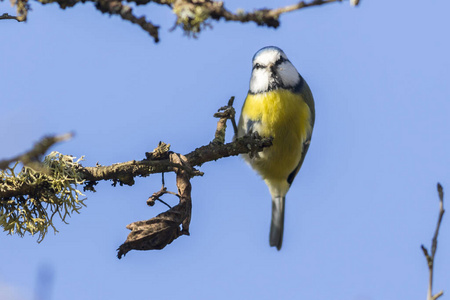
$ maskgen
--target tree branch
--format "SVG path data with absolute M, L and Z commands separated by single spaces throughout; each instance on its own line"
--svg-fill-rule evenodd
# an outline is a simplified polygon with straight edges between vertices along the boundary
M 181 25 L 185 31 L 195 33 L 200 32 L 202 27 L 209 18 L 216 20 L 223 19 L 227 21 L 235 21 L 243 23 L 252 22 L 256 23 L 259 26 L 264 26 L 276 28 L 280 25 L 279 16 L 282 14 L 308 7 L 321 5 L 334 2 L 340 2 L 343 0 L 315 0 L 308 3 L 302 1 L 296 4 L 274 9 L 266 9 L 266 8 L 254 10 L 253 12 L 247 12 L 240 10 L 235 13 L 233 13 L 225 8 L 223 2 L 204 0 L 179 0 L 173 1 L 173 10 L 177 16 L 177 25 Z
M 89 186 L 96 182 L 106 180 L 112 180 L 114 184 L 126 185 L 133 186 L 135 177 L 146 177 L 152 174 L 171 172 L 179 168 L 184 169 L 191 177 L 204 175 L 190 166 L 199 166 L 207 162 L 231 156 L 247 153 L 251 151 L 256 152 L 260 151 L 264 148 L 269 146 L 273 143 L 271 138 L 262 138 L 258 136 L 245 136 L 237 139 L 233 142 L 225 144 L 216 144 L 212 143 L 198 148 L 191 152 L 185 155 L 187 159 L 187 165 L 179 165 L 167 159 L 153 161 L 146 159 L 138 161 L 135 160 L 121 163 L 114 164 L 110 166 L 84 167 L 78 164 L 77 171 L 81 179 L 85 180 L 85 190 L 90 190 Z M 32 195 L 39 191 L 48 184 L 44 181 L 39 184 L 35 184 L 24 182 L 11 186 L 6 182 L 2 190 L 0 190 L 0 199 L 4 199 L 24 195 Z M 19 159 L 18 158 L 7 160 L 9 162 Z
M 344 0 L 313 0 L 309 2 L 301 1 L 297 3 L 283 7 L 271 9 L 264 8 L 255 10 L 251 12 L 247 12 L 240 10 L 234 13 L 225 8 L 223 1 L 203 0 L 35 0 L 43 4 L 57 3 L 63 9 L 74 6 L 79 3 L 93 2 L 96 8 L 102 12 L 120 16 L 122 19 L 138 25 L 152 36 L 155 42 L 159 42 L 159 26 L 154 25 L 151 21 L 147 21 L 145 16 L 138 17 L 134 15 L 131 8 L 123 3 L 124 1 L 138 5 L 145 5 L 153 3 L 169 7 L 176 16 L 175 27 L 181 27 L 186 34 L 196 36 L 203 28 L 210 27 L 210 21 L 223 19 L 226 21 L 233 21 L 243 23 L 252 22 L 260 26 L 264 26 L 276 28 L 280 25 L 279 19 L 280 15 L 309 7 L 318 6 L 335 2 L 341 2 Z M 17 7 L 17 17 L 13 17 L 6 14 L 0 17 L 0 19 L 15 19 L 18 21 L 26 21 L 29 8 L 28 0 L 12 0 L 12 4 Z M 352 5 L 360 1 L 350 0 Z
M 39 168 L 36 163 L 41 160 L 42 156 L 48 151 L 48 149 L 57 143 L 71 139 L 73 137 L 73 133 L 69 133 L 57 136 L 56 135 L 44 137 L 40 141 L 36 143 L 32 149 L 25 153 L 21 155 L 16 156 L 10 159 L 2 160 L 0 162 L 0 170 L 5 170 L 12 163 L 17 161 L 21 161 L 25 165 L 29 165 L 33 164 L 33 168 Z
M 124 244 L 119 247 L 118 257 L 120 258 L 132 249 L 140 250 L 161 249 L 181 235 L 189 235 L 189 226 L 191 215 L 191 188 L 190 179 L 195 176 L 200 176 L 204 174 L 194 168 L 210 161 L 246 153 L 256 153 L 272 145 L 272 138 L 262 138 L 256 133 L 250 136 L 245 136 L 225 144 L 226 121 L 231 120 L 235 127 L 235 111 L 232 106 L 234 97 L 214 115 L 219 118 L 214 140 L 207 145 L 202 146 L 185 155 L 169 151 L 171 146 L 161 142 L 152 153 L 146 153 L 146 158 L 139 161 L 135 160 L 106 166 L 84 167 L 72 157 L 53 152 L 44 159 L 45 166 L 47 173 L 41 173 L 26 167 L 17 174 L 8 166 L 11 161 L 22 159 L 26 161 L 23 157 L 39 158 L 56 141 L 61 141 L 61 137 L 46 138 L 25 155 L 4 161 L 7 169 L 0 174 L 0 224 L 10 233 L 18 232 L 21 236 L 26 230 L 32 234 L 41 232 L 41 241 L 49 225 L 53 227 L 51 220 L 55 212 L 65 217 L 68 213 L 63 209 L 67 206 L 74 207 L 73 211 L 78 211 L 83 203 L 77 197 L 83 193 L 75 188 L 81 184 L 85 191 L 95 191 L 94 186 L 101 180 L 112 180 L 114 185 L 134 185 L 134 177 L 144 177 L 156 173 L 175 172 L 178 191 L 179 204 L 149 220 L 136 222 L 127 226 L 131 231 Z M 165 193 L 174 194 L 165 190 L 163 181 L 163 189 L 153 194 L 152 201 L 147 201 L 148 206 L 153 206 L 155 198 L 159 200 Z M 50 217 L 46 210 L 50 205 L 52 212 Z M 24 216 L 23 211 L 27 212 Z
M 120 16 L 124 20 L 130 21 L 131 23 L 139 25 L 143 30 L 150 34 L 154 39 L 155 43 L 159 42 L 159 35 L 158 31 L 159 27 L 154 25 L 150 22 L 145 20 L 147 19 L 143 16 L 138 18 L 132 12 L 132 8 L 128 6 L 121 3 L 121 1 L 111 0 L 98 0 L 95 7 L 103 13 L 108 13 L 112 15 L 115 14 Z
M 439 215 L 434 235 L 432 239 L 431 255 L 429 255 L 428 251 L 424 245 L 420 245 L 427 261 L 429 272 L 429 280 L 427 296 L 427 300 L 435 300 L 439 298 L 439 297 L 443 295 L 443 291 L 438 292 L 437 294 L 433 295 L 432 290 L 433 280 L 434 264 L 434 260 L 437 248 L 437 240 L 442 219 L 445 212 L 443 205 L 443 195 L 444 197 L 443 189 L 440 183 L 438 183 L 437 186 L 440 202 Z
M 128 236 L 126 241 L 119 247 L 117 255 L 119 259 L 131 250 L 160 250 L 177 238 L 183 235 L 189 235 L 189 227 L 190 223 L 192 206 L 190 176 L 183 168 L 176 168 L 176 183 L 178 190 L 179 204 L 165 212 L 147 221 L 140 221 L 129 224 L 126 228 L 132 231 Z M 187 160 L 184 156 L 171 152 L 169 160 L 178 165 L 182 165 L 187 164 Z M 180 230 L 180 224 L 183 228 Z
M 262 9 L 255 11 L 256 15 L 261 12 L 266 12 L 266 16 L 267 18 L 271 18 L 278 19 L 278 17 L 282 14 L 295 11 L 303 8 L 322 5 L 335 2 L 342 2 L 342 0 L 315 0 L 313 1 L 308 3 L 304 1 L 300 1 L 299 3 L 279 8 L 268 10 Z
M 21 22 L 21 20 L 19 20 L 19 18 L 15 16 L 12 16 L 6 13 L 5 13 L 1 15 L 0 16 L 0 20 L 12 19 L 15 20 L 19 22 Z

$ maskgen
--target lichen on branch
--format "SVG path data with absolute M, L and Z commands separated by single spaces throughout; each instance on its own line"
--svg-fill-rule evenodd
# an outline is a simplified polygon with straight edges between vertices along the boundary
M 18 162 L 0 172 L 0 224 L 8 234 L 17 234 L 21 236 L 28 232 L 32 235 L 39 233 L 38 243 L 43 240 L 50 226 L 56 232 L 58 232 L 53 222 L 55 214 L 64 222 L 66 222 L 66 218 L 75 212 L 79 214 L 79 211 L 84 205 L 82 197 L 85 196 L 76 187 L 84 182 L 77 171 L 81 158 L 76 161 L 74 157 L 63 155 L 57 152 L 53 152 L 46 156 L 42 164 L 47 170 L 47 172 L 37 171 L 27 166 L 23 166 L 19 172 L 16 171 L 20 167 Z
M 134 177 L 144 177 L 157 173 L 176 172 L 177 193 L 167 191 L 163 185 L 163 193 L 156 193 L 158 198 L 167 193 L 178 196 L 179 204 L 159 215 L 146 221 L 136 221 L 126 227 L 131 230 L 125 243 L 120 246 L 118 254 L 119 258 L 131 250 L 140 250 L 161 249 L 180 236 L 189 234 L 189 225 L 191 217 L 191 186 L 190 179 L 195 176 L 200 176 L 204 174 L 195 168 L 207 162 L 241 154 L 258 152 L 272 145 L 272 138 L 263 138 L 255 134 L 238 138 L 229 143 L 225 143 L 226 120 L 231 120 L 235 129 L 235 113 L 232 96 L 227 106 L 222 107 L 214 116 L 219 118 L 213 141 L 184 155 L 170 151 L 170 145 L 160 142 L 157 148 L 151 152 L 145 154 L 146 158 L 105 166 L 84 167 L 73 157 L 54 152 L 45 157 L 42 163 L 35 160 L 57 139 L 48 137 L 37 143 L 33 149 L 23 155 L 15 156 L 16 162 L 13 167 L 9 166 L 13 159 L 3 161 L 7 167 L 0 174 L 0 225 L 10 234 L 16 233 L 22 236 L 27 232 L 33 234 L 39 233 L 39 242 L 43 239 L 49 227 L 56 229 L 53 223 L 53 216 L 58 215 L 64 223 L 67 216 L 78 211 L 84 204 L 81 189 L 95 192 L 95 186 L 101 181 L 111 180 L 114 185 L 134 185 Z M 33 163 L 40 168 L 38 171 L 26 165 L 17 173 L 20 160 L 29 161 L 29 157 L 33 157 Z M 146 203 L 151 206 L 152 201 Z
M 290 5 L 273 9 L 263 8 L 247 12 L 241 9 L 234 12 L 226 9 L 223 1 L 205 0 L 35 0 L 43 4 L 57 3 L 63 9 L 74 6 L 79 3 L 91 2 L 94 3 L 96 8 L 103 13 L 120 16 L 122 19 L 138 25 L 145 31 L 152 36 L 155 42 L 159 42 L 159 26 L 155 25 L 144 16 L 139 17 L 134 14 L 132 8 L 123 2 L 127 2 L 139 5 L 147 5 L 151 3 L 158 4 L 169 8 L 176 17 L 174 28 L 178 27 L 182 28 L 185 34 L 189 35 L 196 36 L 205 28 L 211 27 L 211 21 L 225 20 L 243 23 L 252 22 L 260 26 L 264 26 L 276 28 L 280 25 L 279 17 L 283 14 L 309 7 L 322 5 L 335 2 L 341 2 L 344 0 L 312 0 L 308 2 L 303 1 Z M 30 7 L 28 0 L 11 0 L 11 4 L 17 8 L 17 18 L 5 14 L 3 19 L 15 19 L 20 22 L 26 21 Z M 355 0 L 350 3 L 355 6 Z

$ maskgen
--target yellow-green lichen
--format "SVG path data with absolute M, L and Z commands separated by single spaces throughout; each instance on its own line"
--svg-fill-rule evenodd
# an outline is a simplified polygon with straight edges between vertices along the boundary
M 211 11 L 207 8 L 200 5 L 189 4 L 185 5 L 174 6 L 173 12 L 177 15 L 177 24 L 182 27 L 186 34 L 190 35 L 191 33 L 195 37 L 197 33 L 199 33 L 203 27 L 207 27 L 208 25 L 206 22 L 207 19 L 210 18 Z
M 27 166 L 21 168 L 20 172 L 16 173 L 19 165 L 17 162 L 13 167 L 0 171 L 0 224 L 8 234 L 17 234 L 21 236 L 28 232 L 32 235 L 39 233 L 38 243 L 42 241 L 48 231 L 48 227 L 52 227 L 56 233 L 57 231 L 53 223 L 53 216 L 58 215 L 61 220 L 66 223 L 66 217 L 71 215 L 74 212 L 79 213 L 79 210 L 85 205 L 80 197 L 84 196 L 77 188 L 77 184 L 82 184 L 84 181 L 77 172 L 81 158 L 77 160 L 73 157 L 56 152 L 52 152 L 43 160 L 42 167 L 47 171 L 43 172 L 39 172 Z M 25 193 L 13 193 L 13 196 L 7 196 L 16 191 L 26 191 Z

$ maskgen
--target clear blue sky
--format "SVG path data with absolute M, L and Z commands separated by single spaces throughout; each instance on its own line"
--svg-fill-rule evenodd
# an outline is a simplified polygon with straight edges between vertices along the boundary
M 428 272 L 419 244 L 430 244 L 438 212 L 437 181 L 442 182 L 450 197 L 450 75 L 449 2 L 441 0 L 425 2 L 416 0 L 376 1 L 363 0 L 359 8 L 351 8 L 347 2 L 302 10 L 283 16 L 281 28 L 274 30 L 248 24 L 216 23 L 196 39 L 184 37 L 181 31 L 167 32 L 175 20 L 170 12 L 155 6 L 140 10 L 161 25 L 161 42 L 157 44 L 139 28 L 118 18 L 100 14 L 90 3 L 62 11 L 55 5 L 43 6 L 33 2 L 28 22 L 0 21 L 0 110 L 2 115 L 0 158 L 6 158 L 30 148 L 31 144 L 46 134 L 75 131 L 75 139 L 52 149 L 67 154 L 87 157 L 83 165 L 108 164 L 142 158 L 162 140 L 172 145 L 172 150 L 185 153 L 213 139 L 216 121 L 211 115 L 234 94 L 239 111 L 247 92 L 253 54 L 263 46 L 274 45 L 281 47 L 310 85 L 316 100 L 316 123 L 309 154 L 288 195 L 283 249 L 279 252 L 268 246 L 271 200 L 265 184 L 239 157 L 204 164 L 205 177 L 193 179 L 193 210 L 190 237 L 181 237 L 161 251 L 131 252 L 122 260 L 116 259 L 116 249 L 125 239 L 129 231 L 124 227 L 133 221 L 149 219 L 166 208 L 161 203 L 149 209 L 145 201 L 161 184 L 159 174 L 138 181 L 134 187 L 111 187 L 110 183 L 100 183 L 95 194 L 87 193 L 87 207 L 69 220 L 69 226 L 57 221 L 59 234 L 50 233 L 40 245 L 36 243 L 37 237 L 0 236 L 0 300 L 32 300 L 39 291 L 39 277 L 51 276 L 53 282 L 48 300 L 147 299 L 280 299 L 353 300 L 426 299 Z M 435 271 L 435 289 L 450 293 L 450 216 L 445 216 L 441 229 Z M 246 1 L 245 8 L 273 6 L 276 1 Z M 224 1 L 233 10 L 243 6 L 242 1 Z M 7 2 L 2 2 L 0 13 L 13 11 Z M 174 190 L 173 176 L 168 176 L 166 182 Z M 278 0 L 277 5 L 293 3 Z

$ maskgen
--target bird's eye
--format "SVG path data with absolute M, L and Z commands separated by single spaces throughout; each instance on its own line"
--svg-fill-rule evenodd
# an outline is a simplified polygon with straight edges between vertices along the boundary
M 264 67 L 261 65 L 262 64 L 257 63 L 253 66 L 253 69 L 259 69 Z

